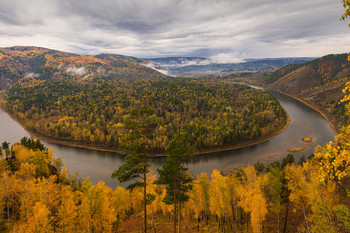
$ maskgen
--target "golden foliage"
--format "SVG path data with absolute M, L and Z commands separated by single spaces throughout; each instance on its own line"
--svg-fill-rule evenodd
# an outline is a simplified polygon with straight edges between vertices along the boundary
M 262 228 L 262 224 L 265 219 L 266 215 L 268 211 L 266 198 L 264 192 L 264 186 L 267 182 L 267 178 L 265 175 L 261 175 L 257 173 L 254 167 L 250 166 L 243 168 L 243 174 L 242 183 L 238 186 L 237 191 L 239 198 L 239 205 L 247 212 L 251 214 L 251 220 L 253 231 L 254 233 L 261 232 Z

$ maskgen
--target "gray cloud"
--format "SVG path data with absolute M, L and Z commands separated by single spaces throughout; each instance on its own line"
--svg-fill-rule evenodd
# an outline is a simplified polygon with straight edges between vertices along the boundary
M 98 0 L 33 0 L 29 1 L 21 0 L 0 0 L 0 46 L 31 45 L 52 48 L 81 54 L 116 53 L 141 57 L 170 56 L 204 56 L 224 60 L 236 61 L 243 58 L 291 56 L 320 56 L 330 53 L 346 52 L 350 41 L 349 30 L 346 22 L 338 22 L 343 10 L 340 2 L 332 0 L 295 0 L 291 1 L 267 0 L 258 2 L 251 0 L 143 0 Z

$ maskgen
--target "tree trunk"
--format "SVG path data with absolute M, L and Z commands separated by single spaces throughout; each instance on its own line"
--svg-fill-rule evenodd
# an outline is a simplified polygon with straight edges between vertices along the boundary
M 146 175 L 146 167 L 144 167 L 143 175 L 144 177 L 143 176 L 144 184 L 144 229 L 145 227 L 144 232 L 147 233 L 147 209 L 146 200 L 147 196 L 146 189 L 147 182 Z M 145 165 L 146 162 L 146 157 L 145 148 L 145 144 L 143 147 L 143 161 Z
M 207 210 L 206 212 L 206 223 L 207 227 L 209 223 L 209 214 Z
M 197 230 L 199 233 L 199 225 L 200 221 L 199 217 L 197 217 Z
M 239 227 L 238 213 L 238 209 L 236 204 L 235 206 L 235 219 L 237 220 L 235 220 L 237 224 L 237 227 Z
M 176 204 L 177 204 L 176 192 L 177 188 L 176 177 L 176 171 L 174 171 L 174 233 L 178 232 L 177 231 L 177 211 L 176 206 L 177 208 Z
M 154 233 L 156 233 L 156 229 L 154 221 L 154 217 L 152 209 L 151 208 L 151 212 L 152 224 L 154 229 Z
M 279 205 L 278 218 L 278 233 L 280 233 L 280 211 L 281 209 Z
M 232 214 L 233 223 L 232 225 L 230 217 L 228 217 L 231 229 L 233 229 L 233 226 L 235 222 L 235 212 L 234 208 L 235 208 L 233 203 L 231 204 Z
M 289 201 L 287 201 L 286 212 L 284 226 L 284 231 L 283 232 L 285 233 L 286 232 L 287 224 L 288 215 Z
M 231 231 L 233 228 L 233 226 L 230 218 L 228 216 L 228 220 L 230 225 Z
M 8 176 L 6 175 L 3 177 L 5 178 L 6 186 L 6 192 L 7 190 L 6 198 L 7 202 L 6 200 L 7 217 L 7 220 L 11 219 L 10 218 L 10 211 L 9 202 L 10 198 L 9 189 Z
M 198 208 L 198 203 L 196 203 L 196 210 L 197 224 L 197 229 L 199 232 L 199 220 L 200 222 L 199 218 L 200 220 Z
M 247 224 L 249 224 L 248 219 L 248 213 L 246 213 L 246 221 L 247 233 L 249 229 L 249 225 Z
M 179 202 L 179 211 L 178 226 L 178 232 L 181 233 L 181 203 L 182 205 L 181 200 L 181 184 L 180 180 L 178 185 L 179 189 L 179 200 L 178 198 Z M 181 174 L 179 174 L 179 179 L 181 179 Z
M 310 231 L 308 221 L 306 215 L 304 203 L 302 203 L 304 217 L 306 224 L 308 232 L 310 233 Z
M 261 228 L 260 213 L 260 208 L 259 211 L 259 222 L 258 226 L 259 226 L 258 232 L 260 233 L 261 232 L 260 228 Z

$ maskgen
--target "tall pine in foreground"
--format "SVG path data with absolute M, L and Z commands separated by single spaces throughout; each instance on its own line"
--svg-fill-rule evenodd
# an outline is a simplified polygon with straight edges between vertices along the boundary
M 147 154 L 154 130 L 157 123 L 157 117 L 153 115 L 153 109 L 149 106 L 146 105 L 141 108 L 136 108 L 131 111 L 131 119 L 126 126 L 130 130 L 130 134 L 125 142 L 123 146 L 129 153 L 125 158 L 126 163 L 119 167 L 116 171 L 112 173 L 112 178 L 117 177 L 120 182 L 135 181 L 126 187 L 132 190 L 132 189 L 139 186 L 143 187 L 143 193 L 144 197 L 143 201 L 144 209 L 144 232 L 147 232 L 147 209 L 146 207 L 153 199 L 152 195 L 147 195 L 146 189 L 147 185 L 147 173 L 149 173 L 150 164 L 146 160 Z
M 166 152 L 168 153 L 167 161 L 163 165 L 162 169 L 157 169 L 159 177 L 156 183 L 166 185 L 166 195 L 163 200 L 166 204 L 174 204 L 174 232 L 176 232 L 178 224 L 178 232 L 181 232 L 181 203 L 188 201 L 189 197 L 187 193 L 192 187 L 191 183 L 193 179 L 187 171 L 189 169 L 185 165 L 193 155 L 193 148 L 191 145 L 190 139 L 188 135 L 184 133 L 177 133 L 170 142 L 166 148 Z

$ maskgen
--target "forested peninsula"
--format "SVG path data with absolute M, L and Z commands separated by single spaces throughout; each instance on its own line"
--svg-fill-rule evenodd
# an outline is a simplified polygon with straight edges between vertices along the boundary
M 278 133 L 288 124 L 288 116 L 276 98 L 265 92 L 241 85 L 204 81 L 193 79 L 169 78 L 134 78 L 117 78 L 109 79 L 97 76 L 92 78 L 68 77 L 46 80 L 27 78 L 20 80 L 5 93 L 0 106 L 23 125 L 27 130 L 40 138 L 67 145 L 121 152 L 120 148 L 132 133 L 132 129 L 127 125 L 130 120 L 132 111 L 143 106 L 149 106 L 154 112 L 149 118 L 155 125 L 153 136 L 149 144 L 148 152 L 152 155 L 162 155 L 174 132 L 184 131 L 193 137 L 193 145 L 199 153 L 244 146 L 266 140 Z

